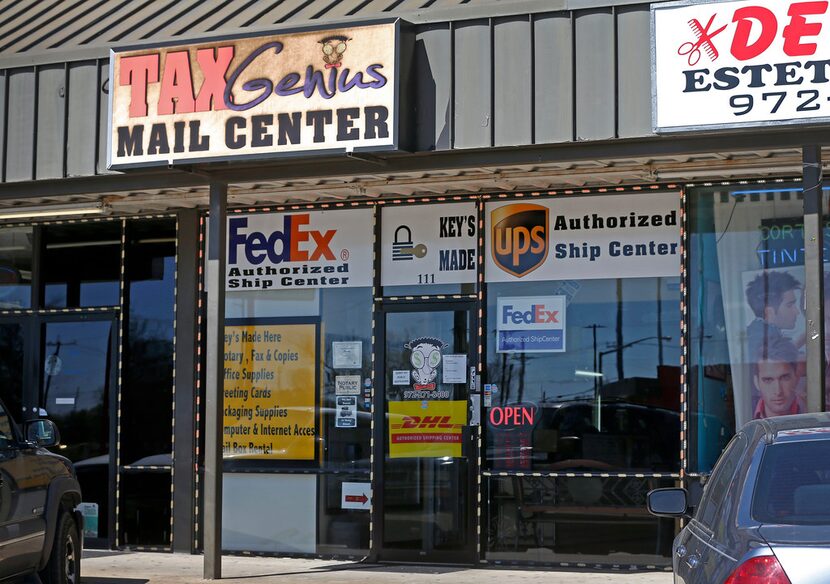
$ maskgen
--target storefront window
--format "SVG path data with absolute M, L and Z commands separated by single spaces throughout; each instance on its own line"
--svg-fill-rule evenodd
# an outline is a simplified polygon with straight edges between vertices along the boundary
M 774 188 L 742 188 L 730 187 L 694 189 L 689 194 L 690 220 L 689 268 L 690 350 L 690 470 L 708 473 L 736 430 L 748 420 L 804 412 L 806 408 L 805 346 L 803 205 L 800 185 L 787 185 Z
M 33 231 L 32 227 L 24 227 L 20 228 L 9 228 L 0 230 L 0 309 L 25 309 L 31 307 L 32 253 L 32 245 Z
M 510 476 L 506 477 L 489 477 L 486 484 L 488 531 L 487 560 L 495 562 L 506 561 L 563 562 L 665 565 L 671 558 L 671 546 L 675 531 L 673 520 L 659 519 L 649 514 L 646 508 L 646 495 L 650 489 L 676 486 L 671 479 L 634 477 L 527 477 Z
M 830 210 L 830 187 L 824 185 L 822 196 L 822 207 L 824 215 L 822 223 L 823 227 L 823 246 L 822 255 L 824 278 L 824 343 L 826 363 L 825 374 L 825 400 L 824 411 L 830 411 Z
M 42 350 L 40 368 L 43 372 L 40 405 L 60 429 L 61 443 L 56 451 L 72 461 L 81 487 L 84 503 L 91 504 L 98 521 L 85 524 L 85 537 L 105 542 L 108 537 L 111 518 L 109 469 L 113 458 L 110 441 L 113 372 L 115 368 L 113 334 L 117 325 L 114 316 L 110 314 L 62 316 L 47 320 L 42 326 Z
M 175 270 L 175 219 L 132 221 L 127 226 L 127 237 L 125 282 L 128 292 L 129 310 L 126 321 L 127 332 L 124 346 L 121 397 L 123 410 L 130 413 L 121 420 L 121 449 L 122 463 L 131 466 L 172 465 L 173 338 L 174 334 Z M 171 407 L 159 407 L 168 403 Z
M 355 554 L 369 549 L 369 509 L 343 497 L 362 484 L 371 496 L 369 476 L 372 378 L 372 271 L 371 262 L 372 210 L 230 216 L 229 256 L 226 300 L 224 414 L 225 526 L 224 549 L 301 553 Z M 283 245 L 295 254 L 282 259 L 278 248 L 268 257 L 247 242 L 273 233 L 287 234 L 298 239 Z M 356 236 L 367 240 L 358 244 L 344 238 Z
M 487 234 L 485 256 L 486 303 L 485 326 L 486 365 L 482 389 L 488 532 L 486 558 L 493 561 L 667 563 L 674 533 L 673 522 L 650 517 L 644 506 L 648 490 L 674 484 L 666 475 L 680 470 L 681 343 L 679 194 L 675 193 L 640 194 L 620 196 L 570 197 L 487 203 L 485 210 Z
M 121 268 L 121 223 L 116 220 L 76 225 L 51 225 L 43 227 L 44 239 L 43 266 L 44 280 L 44 308 L 66 308 L 119 305 L 119 284 Z
M 24 327 L 20 322 L 10 321 L 12 322 L 0 321 L 0 396 L 9 413 L 15 420 L 22 421 L 22 412 L 24 379 Z
M 176 219 L 169 218 L 154 220 L 143 219 L 127 223 L 125 258 L 125 282 L 128 311 L 125 322 L 127 332 L 123 343 L 121 399 L 121 445 L 122 495 L 120 499 L 119 541 L 126 545 L 170 546 L 170 515 L 173 415 L 174 319 L 176 256 Z
M 487 296 L 488 337 L 485 405 L 490 404 L 487 414 L 487 462 L 489 469 L 549 471 L 577 470 L 601 472 L 631 470 L 643 472 L 677 472 L 680 454 L 679 433 L 680 368 L 679 278 L 634 278 L 630 279 L 566 281 L 490 284 Z M 560 296 L 566 313 L 565 352 L 499 351 L 499 313 L 522 310 Z

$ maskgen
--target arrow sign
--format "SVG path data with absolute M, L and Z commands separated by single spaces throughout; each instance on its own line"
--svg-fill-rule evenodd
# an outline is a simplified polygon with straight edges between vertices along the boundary
M 341 508 L 348 509 L 369 510 L 371 506 L 371 487 L 369 483 L 359 483 L 343 482 L 342 487 Z

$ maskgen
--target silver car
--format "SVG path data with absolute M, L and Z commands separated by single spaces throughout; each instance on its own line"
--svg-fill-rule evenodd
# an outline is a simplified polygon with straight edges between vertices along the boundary
M 787 416 L 753 421 L 745 425 L 725 449 L 706 484 L 699 504 L 696 508 L 690 507 L 687 490 L 676 488 L 654 490 L 648 494 L 648 511 L 658 516 L 690 519 L 673 542 L 674 584 L 830 584 L 830 413 Z

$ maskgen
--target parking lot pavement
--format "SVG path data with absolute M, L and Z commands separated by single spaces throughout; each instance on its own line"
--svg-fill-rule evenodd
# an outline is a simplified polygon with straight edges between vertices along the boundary
M 607 573 L 495 568 L 473 569 L 462 567 L 411 565 L 382 565 L 335 561 L 227 556 L 223 558 L 223 581 L 236 584 L 278 583 L 283 584 L 386 584 L 440 583 L 455 584 L 580 584 L 671 584 L 671 574 L 664 572 L 611 572 Z M 113 552 L 86 550 L 82 565 L 83 584 L 189 584 L 202 583 L 203 556 L 180 554 Z

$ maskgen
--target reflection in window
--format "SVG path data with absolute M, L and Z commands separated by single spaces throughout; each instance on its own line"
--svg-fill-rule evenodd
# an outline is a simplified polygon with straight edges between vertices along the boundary
M 80 320 L 46 323 L 44 329 L 41 368 L 44 374 L 41 390 L 41 405 L 60 430 L 61 442 L 57 452 L 73 461 L 85 502 L 98 505 L 98 523 L 96 537 L 104 538 L 108 536 L 109 473 L 110 451 L 109 437 L 110 403 L 109 395 L 111 374 L 113 364 L 111 335 L 114 321 L 110 316 L 103 320 L 85 320 Z
M 805 440 L 773 444 L 766 449 L 759 473 L 758 485 L 753 500 L 752 517 L 759 522 L 783 525 L 813 525 L 830 526 L 830 510 L 827 505 L 827 498 L 830 493 L 830 438 L 819 440 Z
M 45 325 L 43 356 L 43 380 L 41 396 L 41 405 L 58 426 L 61 433 L 61 454 L 74 462 L 109 454 L 109 412 L 108 407 L 110 371 L 112 365 L 111 338 L 112 321 L 107 319 L 63 322 L 52 322 Z
M 169 470 L 148 472 L 127 472 L 121 476 L 121 504 L 119 518 L 120 533 L 119 538 L 120 543 L 126 546 L 169 546 L 171 538 L 171 474 Z
M 123 493 L 120 499 L 120 541 L 126 545 L 170 545 L 171 474 L 168 467 L 172 466 L 173 392 L 176 243 L 176 219 L 167 219 L 132 221 L 127 224 L 125 259 L 125 282 L 128 311 L 126 319 L 127 334 L 123 346 L 123 366 L 121 396 L 121 464 L 131 467 L 122 476 Z
M 487 383 L 493 384 L 492 405 L 487 411 L 487 465 L 496 470 L 537 470 L 556 471 L 566 469 L 597 471 L 633 469 L 648 471 L 674 471 L 679 467 L 680 331 L 679 278 L 638 278 L 634 279 L 492 284 L 488 286 L 488 339 L 496 339 L 496 312 L 499 298 L 563 295 L 567 297 L 566 352 L 498 352 L 494 342 L 487 342 Z
M 804 273 L 803 208 L 801 188 L 785 186 L 773 190 L 716 188 L 696 189 L 690 193 L 690 295 L 690 469 L 708 473 L 737 428 L 752 419 L 805 411 L 807 381 L 804 375 Z
M 830 213 L 830 187 L 826 186 L 823 189 L 823 197 L 822 208 L 825 214 L 825 218 L 823 224 L 823 229 L 824 247 L 822 251 L 822 258 L 824 270 L 824 343 L 826 363 L 825 370 L 825 407 L 824 411 L 830 411 L 830 251 L 827 246 L 830 246 L 830 222 L 826 218 Z
M 23 309 L 31 307 L 32 253 L 32 243 L 33 227 L 28 227 L 0 229 L 0 309 Z
M 369 527 L 368 514 L 361 509 L 343 509 L 341 494 L 343 482 L 369 483 L 371 408 L 370 400 L 372 356 L 372 288 L 342 288 L 228 292 L 226 302 L 226 334 L 249 332 L 271 335 L 270 339 L 247 343 L 246 349 L 266 354 L 269 349 L 298 342 L 319 328 L 319 346 L 298 351 L 298 359 L 281 368 L 277 363 L 266 366 L 281 380 L 281 371 L 293 370 L 294 378 L 314 378 L 316 371 L 304 369 L 317 365 L 319 386 L 306 392 L 308 403 L 287 405 L 279 392 L 281 385 L 266 381 L 240 383 L 231 378 L 251 366 L 232 357 L 226 363 L 226 391 L 257 388 L 271 390 L 270 397 L 235 394 L 224 403 L 239 410 L 282 407 L 287 415 L 266 421 L 253 415 L 225 416 L 226 426 L 237 426 L 241 431 L 262 423 L 276 427 L 292 426 L 311 411 L 320 434 L 313 438 L 315 453 L 310 457 L 301 443 L 308 441 L 305 436 L 277 435 L 269 439 L 275 456 L 246 457 L 225 453 L 224 467 L 226 473 L 255 470 L 278 473 L 270 476 L 281 485 L 293 485 L 297 475 L 291 472 L 320 471 L 316 521 L 318 553 L 356 554 L 368 549 Z M 344 414 L 337 397 L 353 398 L 356 407 Z M 276 550 L 291 551 L 291 542 L 269 542 Z M 233 339 L 226 346 L 226 354 L 243 345 Z M 316 358 L 309 359 L 308 352 L 316 352 Z M 224 441 L 241 440 L 237 436 Z
M 134 465 L 146 457 L 154 457 L 154 465 L 171 464 L 172 440 L 173 352 L 176 253 L 175 238 L 175 219 L 133 221 L 128 224 L 125 266 L 125 282 L 129 309 L 127 317 L 127 333 L 124 345 L 122 383 L 122 418 L 121 459 L 123 464 Z
M 665 565 L 670 563 L 672 541 L 674 536 L 674 520 L 659 519 L 649 514 L 646 508 L 646 495 L 650 489 L 675 486 L 671 480 L 650 478 L 592 477 L 514 477 L 489 477 L 486 484 L 487 505 L 487 543 L 486 558 L 491 561 L 515 561 L 621 563 Z
M 44 282 L 44 308 L 62 308 L 118 305 L 119 301 L 119 289 L 121 250 L 121 223 L 114 220 L 76 225 L 51 225 L 43 227 L 44 237 L 43 266 Z
M 21 324 L 13 323 L 0 323 L 0 397 L 11 415 L 17 420 L 22 422 L 23 377 L 24 377 L 23 364 L 24 338 Z
M 15 441 L 15 436 L 12 427 L 12 423 L 10 418 L 3 406 L 0 403 L 0 449 L 4 449 L 12 445 Z

